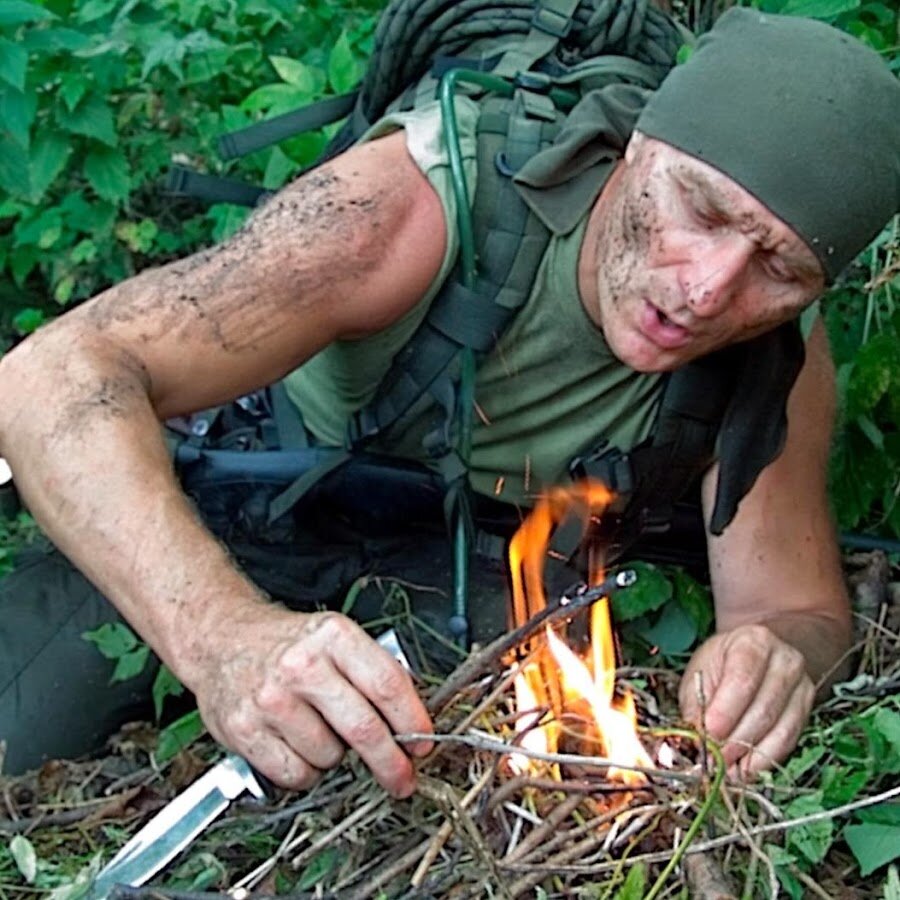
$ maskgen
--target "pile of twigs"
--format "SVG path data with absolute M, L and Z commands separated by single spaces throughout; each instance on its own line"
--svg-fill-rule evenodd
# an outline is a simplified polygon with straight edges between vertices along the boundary
M 866 882 L 845 846 L 839 839 L 815 870 L 786 863 L 776 852 L 786 836 L 828 821 L 838 828 L 856 811 L 900 796 L 895 779 L 871 780 L 850 802 L 801 814 L 785 812 L 792 802 L 813 792 L 821 766 L 833 758 L 828 731 L 886 701 L 900 689 L 900 596 L 885 558 L 873 555 L 850 560 L 859 625 L 855 676 L 818 710 L 797 755 L 819 742 L 827 751 L 817 767 L 782 771 L 753 785 L 728 780 L 717 748 L 701 736 L 676 728 L 674 693 L 677 677 L 663 670 L 624 670 L 639 686 L 635 692 L 644 745 L 655 762 L 664 743 L 670 752 L 666 766 L 645 770 L 646 782 L 631 788 L 607 779 L 609 764 L 583 737 L 571 740 L 564 753 L 539 755 L 535 771 L 516 775 L 509 762 L 511 752 L 527 753 L 517 744 L 511 682 L 523 662 L 511 663 L 507 651 L 531 636 L 520 631 L 470 657 L 441 683 L 421 687 L 435 722 L 435 751 L 418 765 L 418 791 L 409 800 L 392 801 L 353 755 L 306 795 L 284 795 L 276 805 L 238 804 L 186 853 L 218 860 L 221 872 L 201 886 L 235 898 L 268 896 L 364 898 L 599 897 L 631 897 L 671 896 L 686 886 L 690 897 L 705 900 L 744 896 L 781 896 L 785 870 L 801 885 L 805 897 L 879 897 L 884 872 Z M 205 741 L 175 759 L 163 772 L 145 764 L 153 740 L 137 731 L 126 732 L 114 755 L 92 763 L 50 765 L 30 778 L 0 780 L 0 834 L 28 836 L 41 856 L 51 852 L 109 858 L 125 837 L 207 766 L 215 748 Z M 189 899 L 225 895 L 190 892 L 182 858 L 148 887 L 123 890 L 121 896 Z

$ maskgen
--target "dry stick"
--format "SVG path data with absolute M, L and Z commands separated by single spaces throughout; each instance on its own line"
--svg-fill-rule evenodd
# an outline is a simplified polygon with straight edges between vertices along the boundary
M 380 791 L 376 796 L 342 820 L 341 822 L 295 857 L 291 862 L 294 869 L 298 869 L 302 864 L 317 852 L 385 802 L 388 798 Z M 287 847 L 284 852 L 290 852 L 294 847 Z
M 377 896 L 382 887 L 395 877 L 400 875 L 416 862 L 426 852 L 428 845 L 428 840 L 411 849 L 385 868 L 380 870 L 352 893 L 347 895 L 346 900 L 371 900 L 372 897 Z
M 500 636 L 477 653 L 471 655 L 449 676 L 441 686 L 426 702 L 426 707 L 432 715 L 436 714 L 454 697 L 497 662 L 509 651 L 527 640 L 545 625 L 569 618 L 581 610 L 587 608 L 600 597 L 608 595 L 618 587 L 617 576 L 611 576 L 601 584 L 574 597 L 564 597 L 555 605 L 544 608 L 521 626 L 506 634 Z
M 570 796 L 557 805 L 545 818 L 543 824 L 531 831 L 501 862 L 514 861 L 518 860 L 530 853 L 533 849 L 542 844 L 556 832 L 559 825 L 574 812 L 581 803 L 583 798 L 579 796 Z
M 442 806 L 447 803 L 452 803 L 460 822 L 467 807 L 474 802 L 494 775 L 493 767 L 489 767 L 464 796 L 460 802 L 452 792 L 452 788 L 444 784 L 437 788 L 435 780 L 419 776 L 418 792 Z M 412 887 L 419 888 L 424 883 L 428 870 L 455 829 L 453 818 L 447 818 L 433 837 L 410 882 Z
M 342 876 L 334 885 L 331 890 L 332 895 L 336 897 L 344 897 L 343 892 L 371 871 L 386 863 L 387 859 L 394 854 L 399 853 L 397 860 L 404 858 L 408 853 L 415 851 L 421 854 L 425 849 L 425 843 L 421 839 L 420 835 L 416 835 L 411 838 L 407 838 L 399 848 L 393 846 L 359 865 L 350 872 Z M 410 866 L 416 861 L 407 862 L 404 869 Z
M 822 888 L 810 877 L 795 865 L 789 865 L 790 873 L 795 877 L 817 896 L 826 900 L 833 900 L 832 895 L 828 893 Z
M 553 763 L 605 769 L 618 768 L 641 773 L 653 777 L 691 783 L 699 781 L 702 775 L 625 764 L 605 757 L 558 753 L 549 753 L 511 744 L 482 733 L 463 735 L 443 734 L 407 733 L 394 735 L 394 739 L 399 743 L 413 743 L 422 741 L 447 742 L 461 743 L 478 749 L 500 754 L 516 753 L 530 758 Z
M 777 832 L 818 821 L 826 820 L 840 817 L 850 812 L 876 804 L 900 795 L 900 785 L 882 793 L 829 810 L 824 810 L 804 816 L 754 827 L 747 829 L 747 834 L 752 837 L 760 834 Z M 694 854 L 725 846 L 744 839 L 744 834 L 734 833 L 691 845 L 685 850 L 686 854 Z M 568 865 L 564 871 L 568 874 L 591 874 L 614 868 L 616 864 L 600 864 L 596 866 L 584 866 Z M 671 851 L 661 851 L 630 858 L 632 864 L 641 862 L 650 863 L 668 861 L 675 853 Z M 509 864 L 508 868 L 515 871 L 528 871 L 532 868 L 521 863 Z
M 516 881 L 509 888 L 510 892 L 514 897 L 518 897 L 530 891 L 549 873 L 556 874 L 559 870 L 559 866 L 567 864 L 571 859 L 578 858 L 590 852 L 605 841 L 606 833 L 601 830 L 589 834 L 584 838 L 565 848 L 561 852 L 545 861 L 540 871 L 533 870 Z M 501 865 L 505 866 L 501 860 Z
M 778 881 L 772 862 L 759 846 L 757 842 L 740 819 L 740 815 L 733 802 L 727 790 L 723 787 L 720 795 L 733 820 L 735 827 L 744 837 L 752 856 L 765 865 L 769 878 L 769 884 L 772 897 L 776 897 L 778 892 Z M 761 809 L 760 814 L 760 823 L 765 813 Z M 747 893 L 748 881 L 745 885 L 743 893 Z
M 497 866 L 497 861 L 472 818 L 462 806 L 456 793 L 449 785 L 429 779 L 432 786 L 438 788 L 432 799 L 439 804 L 444 805 L 453 822 L 459 838 L 467 844 L 474 858 L 482 863 L 489 873 L 490 882 L 504 900 L 514 900 L 508 893 Z M 493 776 L 493 770 L 489 767 L 481 778 Z

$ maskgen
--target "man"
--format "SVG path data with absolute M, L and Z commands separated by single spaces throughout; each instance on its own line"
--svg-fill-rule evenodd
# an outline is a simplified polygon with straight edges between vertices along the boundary
M 50 536 L 116 606 L 195 695 L 209 731 L 282 786 L 306 788 L 353 747 L 389 792 L 405 797 L 416 787 L 412 757 L 428 752 L 430 744 L 398 747 L 391 732 L 428 732 L 430 721 L 407 675 L 355 623 L 335 613 L 298 614 L 270 604 L 204 529 L 177 487 L 158 421 L 214 405 L 276 380 L 310 359 L 291 390 L 299 397 L 310 382 L 353 385 L 356 364 L 419 320 L 455 255 L 456 241 L 438 115 L 425 111 L 383 123 L 361 144 L 286 188 L 257 212 L 243 231 L 222 245 L 124 282 L 52 324 L 0 362 L 0 452 L 11 462 L 21 494 Z M 824 25 L 734 9 L 648 103 L 620 161 L 613 147 L 578 220 L 553 237 L 529 302 L 480 371 L 475 400 L 487 411 L 473 450 L 473 484 L 492 485 L 489 459 L 517 414 L 501 373 L 518 374 L 503 353 L 534 345 L 550 327 L 555 366 L 541 370 L 563 378 L 595 349 L 606 382 L 586 409 L 641 407 L 642 422 L 622 425 L 636 439 L 648 430 L 661 373 L 797 318 L 900 206 L 900 87 L 875 54 Z M 725 744 L 726 758 L 750 773 L 786 756 L 811 710 L 816 683 L 833 675 L 849 644 L 849 612 L 825 496 L 825 469 L 834 400 L 833 375 L 821 323 L 808 337 L 805 363 L 790 395 L 785 449 L 757 478 L 724 531 L 708 539 L 718 630 L 690 660 L 681 700 L 687 718 L 700 716 L 696 675 L 702 673 L 706 729 Z M 569 403 L 580 381 L 534 402 L 549 418 L 535 429 L 534 450 L 558 444 L 559 417 L 582 421 Z M 470 175 L 473 171 L 474 114 L 469 100 L 458 103 Z M 703 494 L 708 521 L 715 502 L 718 464 L 706 476 Z M 560 461 L 547 458 L 537 468 L 545 484 L 560 470 Z M 527 490 L 531 463 L 520 458 L 509 465 Z M 327 439 L 327 399 L 312 430 Z

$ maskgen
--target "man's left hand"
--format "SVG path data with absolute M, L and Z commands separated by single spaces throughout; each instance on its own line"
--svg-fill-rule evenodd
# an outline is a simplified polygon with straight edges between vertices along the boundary
M 680 689 L 680 703 L 683 716 L 697 726 L 703 721 L 708 735 L 723 744 L 723 752 L 732 774 L 752 775 L 784 759 L 795 746 L 811 710 L 816 689 L 807 672 L 803 655 L 762 623 L 740 626 L 710 638 L 696 651 L 685 672 Z

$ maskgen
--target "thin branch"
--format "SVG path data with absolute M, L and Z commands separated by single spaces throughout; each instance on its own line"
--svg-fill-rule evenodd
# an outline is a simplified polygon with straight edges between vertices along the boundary
M 479 750 L 501 754 L 517 754 L 545 762 L 604 769 L 617 768 L 641 773 L 650 777 L 675 780 L 687 783 L 695 783 L 701 780 L 701 775 L 626 764 L 598 756 L 586 756 L 577 754 L 549 753 L 511 744 L 484 734 L 471 734 L 463 735 L 441 734 L 408 733 L 395 735 L 394 739 L 399 743 L 411 743 L 428 740 L 436 743 L 451 742 L 463 744 Z

